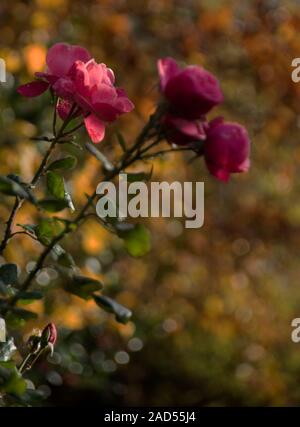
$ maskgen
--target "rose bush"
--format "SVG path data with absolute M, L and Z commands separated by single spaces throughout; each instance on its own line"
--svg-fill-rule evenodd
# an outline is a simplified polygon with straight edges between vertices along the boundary
M 77 211 L 72 200 L 72 195 L 65 186 L 65 171 L 75 170 L 77 159 L 71 156 L 52 159 L 53 153 L 64 144 L 72 144 L 78 148 L 73 139 L 81 127 L 85 126 L 93 142 L 98 142 L 104 139 L 106 125 L 125 113 L 132 111 L 134 106 L 127 96 L 125 91 L 115 86 L 114 72 L 104 64 L 96 62 L 85 48 L 59 43 L 51 47 L 47 55 L 47 72 L 36 74 L 36 80 L 19 87 L 18 92 L 25 97 L 36 97 L 50 89 L 55 102 L 52 125 L 53 135 L 35 138 L 49 145 L 37 170 L 30 182 L 14 174 L 0 177 L 0 191 L 4 196 L 13 197 L 14 201 L 9 217 L 5 222 L 4 236 L 0 244 L 0 256 L 4 255 L 8 244 L 17 235 L 30 238 L 43 247 L 30 272 L 18 274 L 17 264 L 7 263 L 0 266 L 0 314 L 15 325 L 37 317 L 35 313 L 20 307 L 24 302 L 42 299 L 45 295 L 45 288 L 36 286 L 36 278 L 48 262 L 56 270 L 65 291 L 84 300 L 91 300 L 102 309 L 113 315 L 118 322 L 127 323 L 133 312 L 105 294 L 105 284 L 93 277 L 84 276 L 71 255 L 62 247 L 64 238 L 78 229 L 94 213 L 97 190 L 87 196 L 87 200 Z M 86 142 L 85 147 L 101 164 L 98 176 L 103 173 L 103 181 L 113 180 L 130 166 L 165 153 L 184 151 L 203 156 L 210 173 L 220 180 L 227 181 L 231 173 L 248 171 L 249 165 L 250 141 L 246 129 L 237 123 L 227 122 L 219 118 L 208 122 L 206 114 L 224 100 L 218 81 L 212 74 L 200 67 L 190 66 L 180 69 L 172 58 L 158 60 L 161 91 L 165 102 L 159 102 L 157 107 L 134 141 L 130 143 L 119 133 L 117 140 L 122 150 L 121 158 L 108 158 L 92 144 Z M 11 336 L 5 345 L 0 344 L 0 394 L 10 399 L 17 396 L 19 404 L 27 404 L 26 385 L 23 375 L 32 368 L 40 356 L 52 351 L 57 339 L 56 327 L 51 321 L 45 328 L 31 335 L 27 342 L 27 354 L 19 360 L 14 359 L 15 345 Z M 102 218 L 98 224 L 124 241 L 124 246 L 131 256 L 142 256 L 151 249 L 150 234 L 144 225 L 121 222 L 117 217 L 113 222 Z M 15 218 L 25 202 L 37 209 L 32 224 L 21 224 Z M 142 171 L 138 173 L 128 173 L 129 179 L 133 181 L 150 179 L 151 173 Z M 166 142 L 176 146 L 169 149 L 154 151 Z M 53 216 L 53 212 L 70 211 L 65 215 Z M 34 190 L 40 181 L 44 182 L 44 187 Z M 113 157 L 111 149 L 108 156 Z

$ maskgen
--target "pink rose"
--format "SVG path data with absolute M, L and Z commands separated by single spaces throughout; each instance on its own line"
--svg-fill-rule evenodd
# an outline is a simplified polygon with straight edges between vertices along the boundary
M 57 43 L 49 49 L 46 59 L 47 69 L 45 73 L 41 72 L 36 73 L 35 76 L 39 79 L 27 84 L 23 85 L 18 88 L 18 91 L 21 95 L 29 97 L 35 97 L 40 95 L 44 92 L 51 86 L 58 96 L 72 98 L 74 88 L 73 83 L 68 74 L 76 60 L 80 60 L 86 62 L 90 60 L 91 56 L 87 50 L 79 46 L 74 46 L 63 43 Z
M 222 118 L 217 118 L 210 122 L 207 131 L 206 129 L 207 137 L 204 144 L 204 155 L 207 166 L 210 173 L 220 180 L 224 181 L 228 181 L 231 173 L 247 172 L 249 168 L 250 164 L 249 156 L 250 152 L 250 140 L 246 129 L 242 126 L 236 123 L 230 122 L 224 122 Z
M 76 61 L 70 72 L 75 87 L 74 98 L 77 103 L 87 115 L 84 120 L 86 128 L 93 142 L 98 142 L 103 139 L 105 130 L 105 123 L 114 121 L 122 114 L 130 112 L 134 107 L 133 103 L 129 100 L 124 90 L 114 86 L 115 77 L 113 71 L 104 64 L 98 64 L 93 60 L 88 61 L 90 62 L 85 63 L 81 61 Z
M 169 143 L 173 143 L 179 145 L 186 145 L 196 143 L 201 140 L 204 140 L 206 136 L 205 131 L 205 125 L 203 121 L 197 120 L 189 120 L 167 114 L 163 119 L 163 126 L 166 138 Z
M 198 119 L 223 101 L 223 96 L 217 79 L 210 73 L 203 68 L 198 66 L 188 66 L 181 70 L 173 58 L 165 58 L 158 61 L 158 68 L 160 79 L 160 86 L 162 92 L 170 104 L 170 111 L 174 114 L 187 119 Z
M 62 43 L 58 43 L 49 50 L 46 60 L 48 69 L 45 73 L 36 73 L 36 77 L 39 79 L 18 88 L 18 92 L 23 96 L 32 97 L 38 96 L 44 92 L 50 87 L 60 99 L 57 108 L 58 113 L 64 121 L 67 117 L 74 101 L 80 108 L 76 112 L 77 116 L 83 114 L 85 126 L 93 142 L 98 144 L 104 137 L 106 123 L 116 120 L 120 115 L 131 111 L 134 107 L 133 103 L 129 100 L 124 90 L 114 86 L 115 77 L 113 71 L 104 64 L 97 64 L 91 57 L 88 51 L 83 48 Z

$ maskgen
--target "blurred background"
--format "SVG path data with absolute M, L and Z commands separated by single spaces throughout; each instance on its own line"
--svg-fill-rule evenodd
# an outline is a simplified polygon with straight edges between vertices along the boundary
M 189 165 L 185 156 L 176 154 L 155 161 L 153 180 L 205 181 L 205 225 L 199 230 L 184 229 L 184 220 L 164 219 L 143 220 L 151 230 L 153 249 L 145 258 L 134 259 L 125 252 L 121 241 L 91 220 L 64 242 L 83 272 L 105 282 L 106 293 L 134 311 L 133 320 L 126 325 L 121 325 L 91 302 L 85 302 L 60 290 L 58 275 L 50 265 L 39 273 L 36 285 L 47 291 L 46 302 L 30 304 L 29 308 L 41 314 L 38 322 L 27 323 L 19 336 L 20 340 L 35 327 L 52 320 L 60 327 L 59 342 L 53 357 L 41 362 L 27 377 L 48 395 L 48 404 L 57 406 L 122 405 L 300 405 L 300 346 L 291 341 L 291 320 L 300 316 L 300 183 L 299 179 L 300 161 L 300 85 L 291 81 L 291 59 L 300 56 L 300 0 L 256 0 L 244 2 L 236 0 L 52 0 L 16 1 L 0 0 L 0 55 L 7 63 L 7 83 L 0 86 L 0 174 L 17 173 L 27 180 L 31 178 L 45 149 L 44 143 L 33 143 L 29 138 L 50 131 L 52 106 L 48 94 L 33 100 L 22 99 L 16 92 L 17 85 L 31 80 L 34 72 L 44 70 L 47 47 L 59 41 L 82 45 L 89 49 L 98 62 L 104 62 L 114 69 L 118 85 L 124 87 L 136 106 L 135 111 L 118 121 L 108 132 L 103 149 L 112 158 L 118 154 L 115 129 L 121 129 L 128 143 L 134 138 L 153 110 L 158 99 L 156 61 L 162 56 L 172 56 L 180 61 L 204 66 L 219 78 L 226 102 L 209 116 L 223 115 L 227 120 L 237 120 L 247 127 L 252 139 L 252 166 L 248 174 L 234 176 L 228 184 L 220 183 L 208 174 L 201 158 Z M 101 175 L 98 163 L 83 150 L 63 147 L 63 151 L 72 151 L 80 160 L 76 173 L 70 175 L 68 183 L 77 206 L 84 201 L 84 194 L 93 191 Z M 13 240 L 1 262 L 16 262 L 23 276 L 40 250 L 40 245 L 21 235 Z M 18 214 L 17 222 L 33 224 L 37 212 L 27 203 Z M 13 200 L 7 198 L 0 198 L 1 234 Z M 79 141 L 88 139 L 83 132 Z

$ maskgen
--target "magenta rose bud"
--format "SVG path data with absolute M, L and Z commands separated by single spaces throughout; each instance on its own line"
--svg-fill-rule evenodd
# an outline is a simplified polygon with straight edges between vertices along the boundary
M 49 344 L 53 347 L 56 342 L 57 338 L 57 331 L 56 327 L 54 323 L 49 323 L 43 330 L 42 332 L 41 339 L 42 344 Z
M 224 122 L 222 118 L 218 118 L 212 121 L 211 121 L 206 131 L 207 135 L 204 145 L 204 155 L 207 167 L 211 174 L 213 175 L 218 179 L 224 181 L 228 181 L 231 173 L 239 173 L 248 171 L 250 164 L 249 156 L 250 154 L 250 140 L 246 129 L 242 126 L 236 123 L 230 122 Z
M 174 59 L 170 58 L 165 58 L 158 61 L 158 68 L 160 79 L 160 87 L 162 92 L 170 104 L 170 111 L 174 114 L 187 119 L 198 119 L 209 111 L 215 106 L 221 103 L 224 98 L 218 80 L 210 73 L 201 67 L 193 65 L 180 69 Z
M 163 118 L 163 125 L 165 136 L 168 142 L 172 144 L 181 145 L 187 145 L 198 142 L 205 139 L 204 122 L 199 120 L 188 120 L 168 114 Z

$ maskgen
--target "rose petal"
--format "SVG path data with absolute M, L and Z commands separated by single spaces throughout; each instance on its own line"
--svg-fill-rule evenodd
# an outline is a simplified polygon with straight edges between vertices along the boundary
M 48 88 L 49 87 L 49 83 L 39 80 L 35 80 L 37 81 L 34 81 L 18 87 L 17 92 L 23 96 L 30 97 L 36 97 L 40 95 L 45 92 Z
M 239 165 L 236 169 L 235 172 L 247 172 L 249 170 L 250 166 L 250 159 L 247 159 Z
M 53 89 L 56 94 L 60 97 L 64 98 L 71 99 L 74 97 L 75 87 L 73 82 L 70 78 L 66 77 L 67 78 L 59 78 L 53 86 Z
M 221 168 L 211 163 L 206 162 L 207 166 L 207 167 L 210 173 L 214 176 L 219 180 L 227 183 L 230 177 L 230 173 L 228 171 L 228 170 Z
M 199 121 L 193 120 L 188 120 L 184 119 L 174 116 L 168 115 L 165 119 L 165 123 L 167 126 L 170 125 L 177 129 L 180 132 L 184 135 L 187 135 L 188 137 L 195 138 L 195 140 L 198 140 L 205 139 L 206 135 L 204 129 L 203 123 Z
M 115 82 L 115 76 L 113 70 L 107 67 L 106 66 L 107 75 L 113 85 Z M 106 64 L 101 64 L 104 65 Z
M 224 118 L 221 116 L 219 116 L 213 119 L 209 122 L 209 129 L 210 131 L 214 128 L 218 126 L 219 124 L 223 124 L 224 122 Z
M 97 115 L 100 119 L 104 121 L 111 122 L 117 119 L 120 114 L 119 110 L 113 106 L 109 104 L 105 103 L 95 103 L 93 104 L 92 105 L 92 109 Z
M 67 43 L 58 43 L 49 49 L 46 60 L 48 67 L 49 73 L 59 77 L 62 77 L 67 75 L 75 61 L 88 62 L 91 58 L 89 52 L 85 49 L 79 46 L 66 44 Z
M 134 105 L 129 99 L 124 89 L 120 88 L 116 88 L 116 90 L 118 97 L 116 101 L 114 106 L 119 110 L 121 114 L 130 112 L 135 108 Z
M 179 68 L 176 62 L 173 58 L 168 57 L 158 60 L 157 65 L 159 75 L 160 79 L 160 87 L 163 92 L 169 80 L 177 74 L 179 70 Z
M 65 120 L 68 116 L 73 104 L 74 103 L 67 100 L 60 99 L 58 104 L 57 107 L 57 112 L 59 116 L 62 120 Z M 77 114 L 74 116 L 76 117 L 80 116 L 82 113 L 83 112 L 79 110 Z
M 55 84 L 55 83 L 58 79 L 59 78 L 55 76 L 48 73 L 40 72 L 36 72 L 35 75 L 35 77 L 39 79 L 43 79 L 50 83 L 51 85 Z
M 73 81 L 76 88 L 76 94 L 75 94 L 79 99 L 83 99 L 82 98 L 87 100 L 90 96 L 92 88 L 91 89 L 89 74 L 86 65 L 81 61 L 76 61 L 73 65 L 71 69 L 69 74 Z
M 212 74 L 200 67 L 196 66 L 189 66 L 184 69 L 167 81 L 164 91 L 164 94 L 170 103 L 170 108 L 175 114 L 188 119 L 198 119 L 203 115 L 204 115 L 214 107 L 222 102 L 224 98 L 218 81 Z
M 89 116 L 84 119 L 85 126 L 88 133 L 93 143 L 98 143 L 102 141 L 105 135 L 105 127 L 104 123 L 93 114 L 90 114 Z

